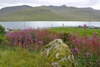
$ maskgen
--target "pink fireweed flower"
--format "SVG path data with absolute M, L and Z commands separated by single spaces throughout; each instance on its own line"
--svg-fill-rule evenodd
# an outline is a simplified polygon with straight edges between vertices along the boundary
M 89 52 L 86 52 L 85 55 L 88 56 L 89 54 Z
M 38 43 L 41 43 L 41 41 L 38 41 Z
M 80 40 L 78 39 L 76 39 L 77 45 L 80 44 Z
M 100 63 L 97 64 L 100 65 Z
M 78 48 L 75 48 L 75 51 L 79 51 Z
M 37 39 L 34 40 L 37 41 Z
M 78 49 L 79 48 L 75 48 L 71 51 L 75 51 L 73 52 L 71 53 L 75 53 L 76 52 L 78 55 L 80 53 Z
M 19 45 L 22 46 L 22 44 L 23 43 L 19 42 Z
M 71 51 L 74 55 L 75 52 L 73 48 Z
M 84 24 L 84 28 L 86 28 L 86 26 L 88 25 Z
M 82 36 L 82 37 L 82 41 L 84 44 L 85 40 L 84 36 Z
M 61 34 L 59 37 L 61 38 Z
M 38 41 L 39 45 L 40 44 L 44 43 L 42 41 Z
M 94 40 L 92 38 L 88 38 L 88 41 Z
M 71 36 L 71 39 L 73 39 L 73 36 Z
M 79 31 L 77 31 L 77 34 L 79 34 Z
M 55 38 L 57 38 L 57 34 L 53 34 L 55 35 Z
M 93 35 L 96 35 L 98 33 L 93 33 Z
M 52 39 L 55 37 L 51 36 Z
M 51 32 L 51 35 L 53 35 L 53 32 Z
M 82 40 L 86 39 L 84 37 L 84 36 L 82 36 Z
M 71 41 L 74 43 L 76 40 Z
M 60 34 L 63 35 L 63 32 Z
M 43 42 L 42 41 L 38 41 L 38 42 L 41 46 L 42 49 L 42 47 Z
M 72 52 L 74 52 L 74 49 L 72 49 Z
M 67 36 L 70 37 L 70 35 Z
M 31 40 L 31 43 L 33 43 L 33 40 Z

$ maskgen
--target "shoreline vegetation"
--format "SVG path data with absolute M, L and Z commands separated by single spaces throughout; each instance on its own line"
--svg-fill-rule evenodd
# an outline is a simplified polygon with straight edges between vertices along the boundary
M 51 64 L 52 62 L 45 56 L 42 57 L 40 54 L 40 50 L 50 42 L 53 40 L 58 39 L 62 39 L 64 43 L 68 45 L 74 57 L 73 66 L 74 67 L 99 67 L 100 65 L 100 50 L 99 52 L 100 46 L 100 30 L 98 29 L 87 29 L 86 26 L 87 26 L 86 23 L 83 27 L 85 28 L 59 28 L 41 29 L 27 29 L 16 31 L 11 32 L 13 33 L 6 34 L 5 35 L 4 28 L 1 25 L 0 30 L 1 30 L 0 32 L 1 35 L 0 36 L 0 66 L 17 67 L 17 66 L 22 67 L 20 66 L 26 67 L 30 66 L 37 67 L 52 67 Z M 66 64 L 62 64 L 61 67 L 63 67 L 70 66 L 70 62 L 69 64 L 66 60 Z M 1 31 L 2 31 L 4 32 L 3 34 Z

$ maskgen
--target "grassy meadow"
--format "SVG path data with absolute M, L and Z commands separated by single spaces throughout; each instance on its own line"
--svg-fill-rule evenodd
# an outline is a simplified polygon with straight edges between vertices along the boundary
M 46 57 L 42 57 L 39 55 L 39 51 L 37 50 L 34 51 L 26 49 L 23 49 L 19 47 L 10 47 L 12 46 L 8 47 L 10 46 L 0 45 L 0 67 L 41 67 L 39 66 L 44 67 L 48 67 L 46 66 L 51 67 L 50 63 Z
M 84 25 L 84 28 L 58 28 L 42 29 L 28 29 L 16 31 L 9 34 L 2 33 L 1 31 L 5 30 L 3 28 L 0 32 L 0 67 L 52 67 L 51 65 L 52 61 L 51 63 L 46 56 L 41 56 L 40 54 L 40 50 L 46 45 L 50 42 L 55 39 L 62 39 L 64 43 L 68 45 L 71 51 L 74 56 L 74 60 L 73 62 L 74 66 L 72 67 L 100 67 L 100 36 L 100 30 L 98 29 L 86 29 L 86 25 Z M 66 66 L 65 65 L 65 64 L 60 67 L 63 67 L 69 67 L 67 66 L 71 64 L 68 64 L 66 62 Z
M 83 28 L 67 28 L 63 27 L 65 28 L 53 28 L 49 29 L 57 33 L 62 33 L 60 32 L 66 33 L 70 32 L 71 34 L 75 33 L 76 35 L 78 31 L 79 33 L 79 34 L 84 36 L 84 34 L 86 34 L 90 36 L 93 36 L 93 33 L 96 32 L 99 34 L 100 37 L 100 29 L 88 29 L 87 28 L 85 33 L 84 30 L 86 29 Z

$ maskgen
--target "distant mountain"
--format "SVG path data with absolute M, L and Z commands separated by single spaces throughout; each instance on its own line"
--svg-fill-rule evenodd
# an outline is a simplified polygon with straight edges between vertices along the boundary
M 81 9 L 90 11 L 94 11 L 94 9 L 89 7 L 87 8 L 81 8 Z
M 48 8 L 55 9 L 63 9 L 68 7 L 66 5 L 58 6 L 54 6 L 50 5 L 49 7 L 48 5 Z M 47 7 L 46 5 L 45 7 Z
M 24 6 L 19 6 L 7 7 L 1 9 L 0 12 L 0 16 L 9 14 L 10 13 L 20 10 L 22 10 L 31 8 L 33 7 L 26 5 L 22 5 Z
M 11 7 L 2 8 L 0 11 L 0 21 L 90 21 L 88 20 L 95 21 L 100 21 L 100 10 L 96 10 L 91 8 L 81 8 L 73 7 L 69 7 L 65 5 L 59 6 L 51 6 L 53 5 L 47 6 L 33 7 L 25 5 L 21 6 L 17 6 Z

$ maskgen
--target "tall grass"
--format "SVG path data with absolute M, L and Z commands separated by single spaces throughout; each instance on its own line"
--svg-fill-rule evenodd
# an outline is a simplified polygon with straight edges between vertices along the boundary
M 51 65 L 49 64 L 51 64 L 46 57 L 41 57 L 37 51 L 37 53 L 34 51 L 31 52 L 27 49 L 23 49 L 19 47 L 11 47 L 2 45 L 2 47 L 0 44 L 0 67 L 51 67 Z

